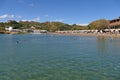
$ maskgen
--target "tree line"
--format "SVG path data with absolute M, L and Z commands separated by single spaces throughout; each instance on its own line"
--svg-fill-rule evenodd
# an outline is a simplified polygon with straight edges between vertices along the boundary
M 33 28 L 31 29 L 46 30 L 52 32 L 58 31 L 71 30 L 84 30 L 93 29 L 91 30 L 96 29 L 100 30 L 108 28 L 109 22 L 109 20 L 101 19 L 99 20 L 97 20 L 92 22 L 88 25 L 87 26 L 83 26 L 75 24 L 72 25 L 61 22 L 52 22 L 46 21 L 48 22 L 44 22 L 40 23 L 42 22 L 27 21 L 20 21 L 18 22 L 14 20 L 10 20 L 6 22 L 0 22 L 0 31 L 5 31 L 5 28 L 10 27 L 8 26 L 12 26 L 14 29 L 29 29 Z

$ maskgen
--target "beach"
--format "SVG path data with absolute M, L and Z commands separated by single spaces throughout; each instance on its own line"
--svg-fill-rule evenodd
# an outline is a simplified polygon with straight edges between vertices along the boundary
M 100 37 L 98 36 L 103 37 L 114 37 L 112 38 L 116 37 L 114 38 L 120 38 L 120 34 L 107 33 L 52 33 L 50 34 L 62 35 L 75 36 L 91 36 Z

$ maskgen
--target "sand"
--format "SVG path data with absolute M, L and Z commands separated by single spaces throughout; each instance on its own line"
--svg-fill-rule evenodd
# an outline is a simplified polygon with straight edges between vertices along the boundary
M 120 34 L 116 34 L 106 33 L 53 33 L 51 34 L 62 35 L 75 36 L 94 36 L 99 37 L 97 36 L 106 37 L 113 37 L 120 38 Z

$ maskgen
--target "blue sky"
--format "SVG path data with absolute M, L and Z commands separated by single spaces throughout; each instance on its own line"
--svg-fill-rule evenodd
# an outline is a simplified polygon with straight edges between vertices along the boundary
M 104 19 L 102 18 L 108 19 L 112 19 L 116 18 L 120 16 L 120 0 L 1 0 L 0 5 L 0 21 L 15 20 L 19 21 L 20 20 L 27 21 L 25 20 L 32 21 L 44 22 L 47 21 L 59 21 L 70 24 L 87 24 L 95 20 L 100 19 Z

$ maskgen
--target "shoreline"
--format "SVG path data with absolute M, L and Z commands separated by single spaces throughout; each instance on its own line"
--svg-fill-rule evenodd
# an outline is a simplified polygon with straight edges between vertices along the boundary
M 87 38 L 87 36 L 100 37 L 107 37 L 116 38 L 120 38 L 120 34 L 116 34 L 104 33 L 51 33 L 49 34 L 60 35 L 73 36 L 86 36 Z
M 58 33 L 54 32 L 50 32 L 46 34 L 59 35 L 72 36 L 87 36 L 85 37 L 89 36 L 93 37 L 91 36 L 96 37 L 105 37 L 116 38 L 120 38 L 120 34 L 106 33 Z M 2 33 L 5 34 L 20 34 L 18 33 L 14 32 L 16 33 Z M 23 33 L 21 34 L 25 34 L 27 33 Z M 29 33 L 28 32 L 28 34 L 29 34 Z

